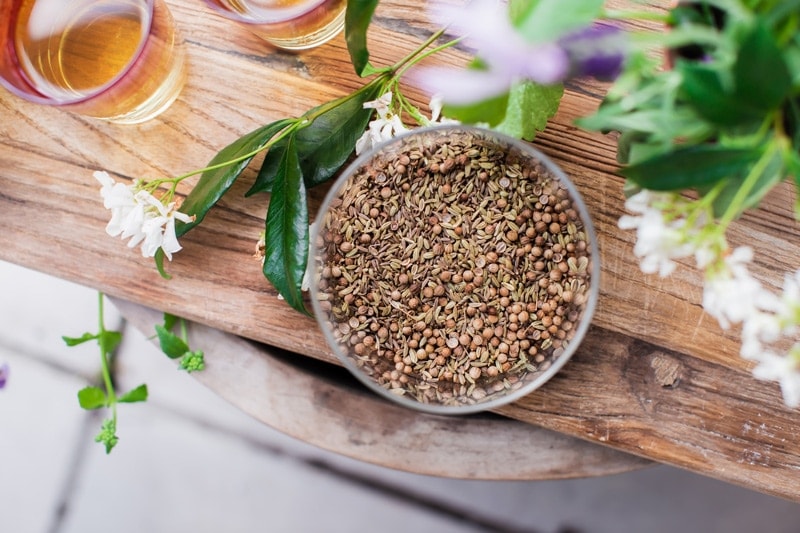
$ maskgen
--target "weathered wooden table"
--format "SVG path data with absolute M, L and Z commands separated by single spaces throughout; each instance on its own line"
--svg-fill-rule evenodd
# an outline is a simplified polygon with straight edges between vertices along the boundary
M 540 478 L 622 471 L 656 460 L 779 496 L 800 501 L 800 411 L 784 408 L 777 385 L 752 379 L 747 362 L 738 357 L 737 331 L 723 331 L 701 311 L 701 274 L 686 265 L 666 279 L 641 274 L 632 253 L 633 235 L 615 226 L 623 207 L 622 181 L 616 174 L 614 138 L 577 130 L 572 121 L 596 107 L 604 87 L 592 85 L 570 85 L 558 115 L 535 143 L 571 175 L 587 202 L 600 237 L 602 270 L 600 303 L 591 332 L 569 364 L 543 388 L 491 415 L 454 419 L 422 415 L 391 406 L 369 394 L 326 364 L 334 361 L 314 321 L 295 312 L 277 298 L 252 255 L 263 224 L 268 196 L 242 197 L 255 176 L 247 174 L 197 229 L 181 240 L 184 248 L 168 266 L 174 279 L 161 279 L 150 261 L 103 232 L 107 219 L 91 172 L 99 168 L 127 178 L 171 176 L 202 166 L 221 148 L 240 135 L 274 119 L 302 114 L 308 108 L 358 88 L 361 83 L 351 70 L 342 36 L 322 47 L 302 54 L 278 53 L 243 29 L 205 10 L 197 0 L 168 1 L 187 43 L 191 70 L 187 86 L 176 103 L 158 119 L 139 126 L 112 125 L 25 103 L 3 92 L 0 99 L 0 258 L 99 289 L 117 298 L 126 315 L 143 328 L 156 319 L 138 304 L 183 316 L 198 324 L 194 331 L 208 346 L 208 369 L 198 378 L 250 413 L 300 438 L 381 464 L 426 473 L 469 477 Z M 766 199 L 762 208 L 733 225 L 733 243 L 752 245 L 757 253 L 756 275 L 774 287 L 800 262 L 800 229 L 793 219 L 793 199 L 787 186 Z M 418 0 L 381 2 L 370 37 L 374 64 L 387 64 L 406 54 L 433 31 Z M 450 51 L 436 60 L 461 65 L 465 57 Z M 409 94 L 421 103 L 427 98 L 410 88 Z M 459 434 L 468 435 L 468 445 L 459 445 Z M 316 206 L 325 191 L 313 191 Z M 561 453 L 542 453 L 550 446 Z

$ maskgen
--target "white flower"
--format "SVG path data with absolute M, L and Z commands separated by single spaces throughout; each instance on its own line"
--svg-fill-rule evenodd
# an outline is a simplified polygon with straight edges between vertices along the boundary
M 460 122 L 454 119 L 447 118 L 442 115 L 443 103 L 443 98 L 441 94 L 435 94 L 431 99 L 429 105 L 431 112 L 431 117 L 428 123 L 429 125 L 436 124 L 460 124 Z
M 671 195 L 643 190 L 627 200 L 625 206 L 629 211 L 639 214 L 639 216 L 625 215 L 619 218 L 618 226 L 622 229 L 637 229 L 637 238 L 633 254 L 641 258 L 640 267 L 644 273 L 657 273 L 664 278 L 673 272 L 676 266 L 674 260 L 692 255 L 696 246 L 688 239 L 689 233 L 685 219 L 679 218 L 669 221 L 665 217 L 664 213 L 652 204 L 671 203 L 676 201 Z
M 774 381 L 778 381 L 780 384 L 785 404 L 789 407 L 796 407 L 800 406 L 800 366 L 797 359 L 793 356 L 793 352 L 800 350 L 800 346 L 796 345 L 793 350 L 788 356 L 783 356 L 768 352 L 763 352 L 755 358 L 760 362 L 753 370 L 753 374 L 757 379 Z
M 153 257 L 160 248 L 168 259 L 172 261 L 172 254 L 181 249 L 176 236 L 175 221 L 190 222 L 195 218 L 178 211 L 175 207 L 175 201 L 165 205 L 148 191 L 139 188 L 139 183 L 128 186 L 116 182 L 104 171 L 96 171 L 93 175 L 101 185 L 101 195 L 104 201 L 104 206 L 112 211 L 112 217 L 105 231 L 111 236 L 119 236 L 123 239 L 129 239 L 128 246 L 133 247 L 141 243 L 142 256 Z
M 375 109 L 378 117 L 370 122 L 367 129 L 361 137 L 357 140 L 355 148 L 356 154 L 359 155 L 384 142 L 408 130 L 403 123 L 399 115 L 392 112 L 390 108 L 392 100 L 392 94 L 390 90 L 374 101 L 365 102 L 362 106 L 366 109 Z

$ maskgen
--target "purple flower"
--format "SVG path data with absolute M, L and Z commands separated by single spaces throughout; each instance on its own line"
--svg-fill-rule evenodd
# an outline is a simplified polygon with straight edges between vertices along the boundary
M 4 364 L 0 365 L 0 389 L 4 388 L 7 382 L 8 377 L 9 373 L 9 367 L 8 365 L 4 363 Z
M 570 66 L 570 75 L 575 77 L 588 76 L 607 81 L 615 79 L 620 73 L 623 67 L 626 56 L 627 40 L 623 31 L 616 27 L 602 24 L 595 24 L 561 38 L 558 43 L 566 52 L 569 58 Z
M 457 105 L 473 103 L 504 94 L 518 81 L 528 80 L 544 85 L 559 83 L 572 76 L 593 76 L 603 79 L 611 79 L 619 73 L 624 61 L 625 40 L 623 32 L 611 26 L 594 25 L 568 35 L 555 42 L 545 43 L 529 43 L 512 24 L 505 5 L 491 0 L 476 0 L 466 8 L 459 6 L 441 6 L 432 13 L 432 18 L 463 36 L 466 44 L 475 50 L 483 69 L 420 68 L 415 77 L 422 87 L 434 94 L 440 94 L 447 103 Z
M 477 50 L 477 56 L 482 62 L 486 69 L 457 70 L 448 68 L 432 68 L 418 69 L 417 80 L 433 94 L 441 94 L 446 102 L 457 105 L 471 103 L 503 94 L 512 84 L 521 79 L 530 79 L 543 84 L 558 83 L 568 74 L 569 60 L 564 50 L 554 43 L 530 44 L 513 28 L 504 6 L 491 0 L 477 0 L 466 8 L 459 6 L 440 6 L 432 12 L 432 18 L 463 36 L 465 44 Z

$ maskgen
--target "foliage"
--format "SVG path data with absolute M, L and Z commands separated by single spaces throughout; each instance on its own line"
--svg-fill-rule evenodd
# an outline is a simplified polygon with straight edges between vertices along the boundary
M 147 401 L 148 389 L 145 383 L 121 394 L 116 391 L 112 370 L 114 353 L 123 339 L 120 332 L 106 329 L 104 318 L 104 295 L 98 292 L 98 333 L 86 333 L 78 337 L 62 336 L 66 345 L 71 347 L 94 341 L 98 343 L 101 356 L 101 384 L 87 386 L 78 391 L 77 396 L 80 407 L 87 410 L 110 409 L 111 415 L 103 420 L 100 431 L 94 439 L 105 446 L 106 453 L 110 453 L 120 440 L 117 434 L 117 405 L 123 403 L 135 403 Z M 181 358 L 179 367 L 189 372 L 204 370 L 203 351 L 191 351 L 188 344 L 185 320 L 169 314 L 164 314 L 164 323 L 155 327 L 162 351 L 172 359 Z M 177 322 L 181 322 L 181 338 L 170 331 Z
M 307 313 L 301 287 L 307 264 L 309 237 L 309 215 L 307 203 L 307 190 L 331 179 L 350 158 L 374 111 L 363 106 L 389 91 L 395 92 L 402 108 L 417 122 L 425 123 L 419 111 L 402 96 L 399 83 L 407 69 L 426 56 L 453 45 L 456 41 L 447 42 L 437 47 L 431 47 L 443 32 L 438 32 L 407 56 L 391 66 L 378 68 L 371 64 L 366 35 L 379 0 L 349 0 L 346 14 L 345 36 L 354 71 L 359 77 L 373 77 L 353 93 L 315 107 L 299 117 L 281 119 L 248 133 L 222 149 L 201 172 L 200 179 L 181 206 L 182 211 L 194 217 L 194 222 L 177 224 L 177 236 L 183 235 L 202 222 L 206 214 L 232 186 L 258 153 L 266 151 L 255 181 L 246 196 L 269 192 L 269 205 L 265 221 L 263 273 L 286 301 L 296 310 Z M 469 122 L 487 121 L 513 136 L 532 139 L 557 109 L 564 87 L 547 87 L 524 81 L 502 99 L 499 106 L 490 108 L 491 116 L 486 115 L 487 106 L 473 106 L 460 110 L 453 109 L 454 118 L 467 117 Z M 156 256 L 157 265 L 163 275 L 163 260 Z
M 800 41 L 795 30 L 800 22 L 799 2 L 752 1 L 743 3 L 720 1 L 681 3 L 671 10 L 666 21 L 672 28 L 656 44 L 667 47 L 667 57 L 673 68 L 663 69 L 661 64 L 648 57 L 646 48 L 633 50 L 626 70 L 611 89 L 597 113 L 578 121 L 581 126 L 599 131 L 615 130 L 620 132 L 620 162 L 626 165 L 621 172 L 631 183 L 640 188 L 663 191 L 695 190 L 711 204 L 715 215 L 727 223 L 739 216 L 745 209 L 755 206 L 773 186 L 796 172 L 800 142 L 797 99 L 800 91 Z

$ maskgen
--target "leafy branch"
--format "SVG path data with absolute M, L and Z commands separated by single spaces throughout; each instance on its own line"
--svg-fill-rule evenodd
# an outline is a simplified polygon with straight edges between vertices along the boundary
M 200 179 L 181 206 L 181 211 L 195 218 L 192 223 L 178 223 L 175 234 L 182 236 L 202 222 L 208 212 L 232 186 L 258 153 L 266 152 L 254 183 L 244 196 L 248 197 L 261 193 L 270 193 L 269 205 L 265 219 L 263 273 L 285 300 L 296 310 L 308 314 L 302 292 L 302 282 L 306 272 L 309 242 L 309 216 L 306 191 L 333 178 L 354 152 L 356 144 L 367 127 L 375 110 L 363 106 L 390 91 L 397 96 L 400 111 L 421 124 L 429 123 L 401 93 L 399 82 L 408 69 L 430 55 L 455 45 L 459 38 L 434 46 L 445 30 L 436 32 L 409 54 L 391 66 L 377 67 L 371 63 L 367 43 L 367 33 L 379 0 L 349 0 L 345 20 L 345 39 L 353 68 L 359 77 L 372 79 L 352 93 L 316 107 L 299 117 L 282 119 L 256 129 L 226 146 L 211 160 L 206 168 L 180 177 L 201 174 Z M 454 109 L 455 118 L 468 122 L 488 122 L 504 132 L 519 138 L 532 139 L 537 130 L 541 130 L 557 109 L 563 90 L 563 86 L 545 87 L 522 81 L 494 107 L 487 108 L 483 104 L 464 109 Z M 163 276 L 163 253 L 156 254 L 156 265 Z
M 98 293 L 98 333 L 85 333 L 79 337 L 61 337 L 70 348 L 91 341 L 96 341 L 100 349 L 103 388 L 96 386 L 87 386 L 78 392 L 79 405 L 84 409 L 91 410 L 106 408 L 111 410 L 111 416 L 103 421 L 100 433 L 95 437 L 95 441 L 104 444 L 106 453 L 110 453 L 119 441 L 116 431 L 117 425 L 117 403 L 132 403 L 146 401 L 148 394 L 147 386 L 143 384 L 121 395 L 117 395 L 111 373 L 111 360 L 114 352 L 122 340 L 121 332 L 107 330 L 104 323 L 104 294 Z
M 121 403 L 134 403 L 147 401 L 148 395 L 147 384 L 142 384 L 122 394 L 117 393 L 112 373 L 112 360 L 115 352 L 122 340 L 121 332 L 106 329 L 104 317 L 104 305 L 105 297 L 103 293 L 98 293 L 98 331 L 94 333 L 87 332 L 79 337 L 61 336 L 67 346 L 73 347 L 95 340 L 100 348 L 102 384 L 83 387 L 77 394 L 80 407 L 87 410 L 110 409 L 111 415 L 103 420 L 100 431 L 95 438 L 96 442 L 105 445 L 106 453 L 110 453 L 120 440 L 117 434 L 117 405 Z M 164 323 L 155 327 L 162 351 L 172 359 L 180 358 L 179 368 L 191 372 L 203 370 L 205 366 L 203 351 L 189 349 L 186 320 L 164 313 Z M 181 326 L 181 337 L 171 332 L 178 321 Z

